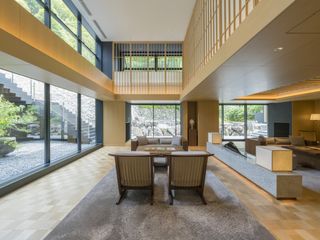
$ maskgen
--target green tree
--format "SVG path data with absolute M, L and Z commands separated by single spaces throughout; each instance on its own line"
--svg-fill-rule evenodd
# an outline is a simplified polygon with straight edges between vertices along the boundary
M 24 106 L 22 105 L 18 106 L 8 101 L 1 95 L 0 96 L 0 137 L 5 137 L 6 135 L 7 137 L 10 132 L 10 130 L 16 130 L 24 132 L 28 132 L 27 128 L 27 124 L 29 124 L 35 122 L 37 118 L 35 113 L 36 109 L 32 106 Z

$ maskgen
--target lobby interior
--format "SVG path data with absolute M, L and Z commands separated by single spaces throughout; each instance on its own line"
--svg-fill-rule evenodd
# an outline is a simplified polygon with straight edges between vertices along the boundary
M 320 1 L 315 0 L 98 0 L 0 0 L 0 239 L 249 239 L 320 239 L 320 61 Z M 207 205 L 187 191 L 175 191 L 173 206 L 169 204 L 168 177 L 172 167 L 171 153 L 153 153 L 154 194 L 152 207 L 149 203 L 148 192 L 131 190 L 118 206 L 119 171 L 113 154 L 159 151 L 170 141 L 166 151 L 172 147 L 194 153 L 210 152 L 205 171 L 204 195 Z M 276 151 L 289 153 L 289 167 L 283 164 L 276 170 Z M 165 165 L 156 165 L 156 159 L 165 160 Z M 140 148 L 150 143 L 152 147 Z M 265 157 L 263 150 L 272 157 Z M 286 161 L 282 154 L 279 161 Z

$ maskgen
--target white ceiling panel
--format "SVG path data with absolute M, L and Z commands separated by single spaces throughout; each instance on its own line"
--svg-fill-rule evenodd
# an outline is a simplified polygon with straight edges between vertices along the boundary
M 89 23 L 97 33 L 101 40 L 108 41 L 183 41 L 192 13 L 196 0 L 72 0 L 85 17 Z M 103 36 L 93 22 L 96 21 L 107 38 Z

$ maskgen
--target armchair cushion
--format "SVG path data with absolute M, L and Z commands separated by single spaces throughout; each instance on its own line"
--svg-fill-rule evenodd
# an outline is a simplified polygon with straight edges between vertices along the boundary
M 168 138 L 160 138 L 160 144 L 172 144 L 172 139 Z
M 292 145 L 297 146 L 305 146 L 305 144 L 304 137 L 302 136 L 290 136 L 289 138 Z

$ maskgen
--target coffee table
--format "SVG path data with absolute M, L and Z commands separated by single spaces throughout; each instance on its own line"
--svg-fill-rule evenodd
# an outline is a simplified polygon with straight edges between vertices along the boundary
M 144 151 L 150 152 L 150 154 L 154 156 L 154 166 L 157 167 L 166 167 L 168 166 L 167 155 L 168 155 L 175 151 L 179 151 L 174 147 L 164 147 L 158 146 L 160 147 L 148 147 L 144 148 Z

